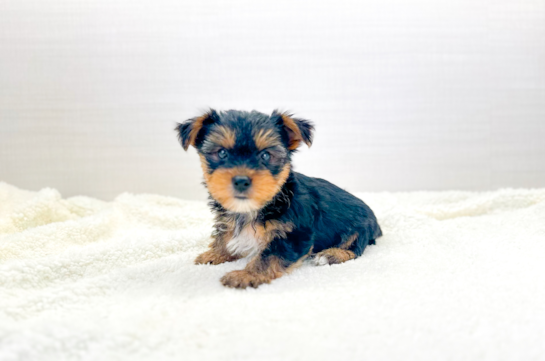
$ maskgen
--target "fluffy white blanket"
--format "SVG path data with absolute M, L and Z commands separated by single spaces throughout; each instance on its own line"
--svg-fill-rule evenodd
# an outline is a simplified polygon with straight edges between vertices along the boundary
M 31 193 L 0 182 L 0 360 L 329 360 L 544 360 L 545 351 L 545 190 L 507 189 L 491 192 L 453 192 L 377 193 L 357 194 L 374 209 L 385 234 L 358 259 L 339 265 L 316 267 L 308 263 L 290 275 L 256 289 L 238 290 L 223 288 L 218 279 L 227 271 L 243 268 L 246 260 L 215 266 L 193 265 L 193 258 L 206 249 L 213 220 L 205 203 L 152 195 L 121 194 L 112 203 L 81 196 L 65 199 L 53 188 Z

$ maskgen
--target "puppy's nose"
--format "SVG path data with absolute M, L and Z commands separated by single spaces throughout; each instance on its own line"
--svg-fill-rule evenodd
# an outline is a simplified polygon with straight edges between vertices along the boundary
M 232 182 L 233 180 L 233 185 L 235 189 L 239 192 L 243 192 L 247 190 L 250 186 L 251 184 L 251 180 L 249 177 L 245 176 L 234 176 Z

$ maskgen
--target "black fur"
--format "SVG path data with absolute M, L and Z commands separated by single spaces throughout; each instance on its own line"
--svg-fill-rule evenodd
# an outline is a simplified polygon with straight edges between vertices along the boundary
M 295 227 L 294 231 L 288 235 L 287 239 L 275 239 L 263 253 L 263 257 L 275 255 L 285 260 L 287 265 L 296 261 L 307 254 L 312 247 L 313 254 L 328 248 L 336 247 L 353 234 L 358 233 L 358 237 L 349 249 L 355 253 L 356 257 L 360 257 L 367 245 L 375 244 L 375 240 L 382 235 L 382 231 L 372 210 L 363 201 L 344 190 L 323 179 L 308 177 L 298 172 L 291 172 L 289 177 L 282 189 L 269 204 L 259 211 L 256 221 L 263 223 L 269 220 L 276 220 L 293 223 Z M 221 213 L 227 212 L 218 202 L 211 198 L 210 206 L 214 212 Z
M 273 254 L 290 261 L 302 257 L 313 247 L 312 252 L 316 253 L 328 248 L 339 246 L 348 238 L 356 233 L 359 235 L 349 248 L 358 257 L 362 254 L 366 246 L 375 242 L 382 233 L 373 211 L 360 199 L 325 180 L 318 178 L 313 178 L 292 171 L 281 192 L 275 199 L 260 212 L 259 218 L 264 220 L 277 219 L 294 223 L 296 231 L 292 232 L 286 240 L 275 239 L 263 255 Z
M 374 244 L 376 239 L 383 234 L 372 210 L 360 199 L 323 179 L 308 177 L 302 174 L 291 171 L 280 192 L 266 205 L 258 211 L 253 222 L 264 224 L 270 220 L 294 224 L 294 229 L 284 237 L 276 237 L 261 254 L 262 259 L 271 256 L 279 257 L 288 266 L 311 252 L 316 253 L 329 248 L 340 246 L 354 235 L 359 235 L 348 249 L 358 257 L 362 254 L 367 245 Z M 281 113 L 276 111 L 270 116 L 256 111 L 244 112 L 231 110 L 219 113 L 211 110 L 203 128 L 199 132 L 194 143 L 196 150 L 206 158 L 210 174 L 219 168 L 230 168 L 240 166 L 252 169 L 269 169 L 272 175 L 277 175 L 287 163 L 291 163 L 291 157 L 295 150 L 289 150 L 289 131 L 284 126 Z M 207 135 L 220 125 L 233 130 L 236 137 L 236 146 L 229 150 L 229 156 L 223 159 L 218 156 L 219 148 L 206 143 Z M 264 162 L 260 156 L 263 151 L 259 151 L 254 143 L 252 134 L 258 129 L 271 130 L 276 132 L 282 144 L 273 149 L 265 150 L 272 154 L 270 162 Z M 290 117 L 300 130 L 303 141 L 309 145 L 312 141 L 312 134 L 314 127 L 310 121 Z M 178 125 L 177 130 L 184 148 L 195 118 Z M 222 215 L 230 212 L 210 196 L 212 212 Z M 247 215 L 239 215 L 246 220 Z
M 204 126 L 198 133 L 195 142 L 195 147 L 199 153 L 205 156 L 208 162 L 211 173 L 219 167 L 245 166 L 251 169 L 269 169 L 274 176 L 279 173 L 283 165 L 291 161 L 291 155 L 297 150 L 288 150 L 289 139 L 288 132 L 281 122 L 281 113 L 276 111 L 270 116 L 256 111 L 248 112 L 231 110 L 219 113 L 212 109 L 205 116 Z M 229 158 L 224 161 L 217 156 L 218 147 L 207 149 L 205 142 L 207 135 L 214 131 L 214 127 L 225 126 L 233 130 L 236 135 L 236 148 L 230 151 Z M 266 164 L 261 161 L 259 152 L 254 143 L 252 134 L 257 129 L 272 130 L 278 133 L 283 144 L 283 148 L 271 149 L 266 150 L 278 156 L 273 157 L 273 161 Z M 197 118 L 193 118 L 177 125 L 176 129 L 180 141 L 185 150 L 188 146 L 189 135 Z M 300 128 L 305 141 L 312 142 L 311 132 L 314 127 L 310 122 L 302 119 L 293 119 Z

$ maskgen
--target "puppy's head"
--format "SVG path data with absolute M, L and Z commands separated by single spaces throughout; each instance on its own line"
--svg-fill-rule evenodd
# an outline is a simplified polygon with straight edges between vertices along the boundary
M 256 111 L 248 112 L 231 110 L 224 112 L 211 110 L 201 116 L 185 121 L 176 127 L 181 144 L 186 151 L 190 145 L 196 148 L 201 160 L 205 183 L 212 197 L 230 212 L 245 213 L 259 210 L 269 202 L 279 192 L 289 175 L 291 155 L 303 142 L 310 146 L 312 142 L 313 125 L 309 121 L 293 118 L 288 114 L 275 111 L 270 116 Z

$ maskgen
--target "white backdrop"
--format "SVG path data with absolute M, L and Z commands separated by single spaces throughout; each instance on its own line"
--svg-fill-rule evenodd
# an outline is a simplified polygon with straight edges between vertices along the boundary
M 277 107 L 313 120 L 317 126 L 315 145 L 295 156 L 296 169 L 310 175 L 324 177 L 352 191 L 472 189 L 545 186 L 545 2 L 541 0 L 455 1 L 421 0 L 322 1 L 223 1 L 117 0 L 83 1 L 0 0 L 0 179 L 29 190 L 49 186 L 57 188 L 66 196 L 84 194 L 108 199 L 121 192 L 150 192 L 196 199 L 204 198 L 198 159 L 193 150 L 184 154 L 172 130 L 175 122 L 190 118 L 209 106 L 219 109 L 255 109 L 268 112 Z

